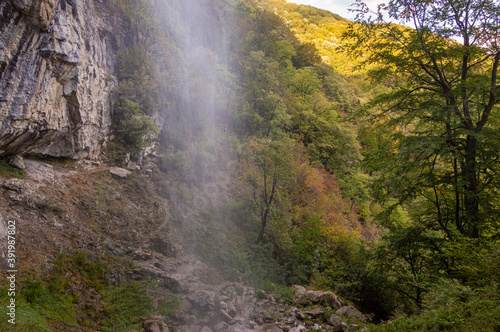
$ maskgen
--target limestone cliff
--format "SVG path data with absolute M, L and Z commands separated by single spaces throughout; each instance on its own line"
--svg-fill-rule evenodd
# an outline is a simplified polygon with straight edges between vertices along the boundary
M 0 156 L 9 154 L 42 155 L 77 158 L 96 158 L 106 140 L 111 122 L 109 96 L 115 82 L 109 72 L 113 65 L 115 51 L 120 43 L 120 22 L 106 7 L 106 2 L 98 0 L 1 0 L 0 5 Z

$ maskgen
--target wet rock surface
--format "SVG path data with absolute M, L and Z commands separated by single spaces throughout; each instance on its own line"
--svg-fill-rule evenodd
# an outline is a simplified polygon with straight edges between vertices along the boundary
M 164 278 L 164 285 L 171 293 L 183 299 L 179 308 L 173 315 L 169 324 L 170 331 L 277 331 L 352 331 L 361 330 L 361 325 L 348 323 L 347 320 L 366 318 L 352 306 L 337 307 L 343 301 L 333 293 L 308 290 L 300 286 L 294 286 L 298 290 L 293 304 L 287 304 L 275 300 L 273 296 L 257 297 L 255 292 L 252 288 L 239 283 L 223 282 L 216 284 L 208 284 L 195 275 L 200 275 L 200 271 L 211 271 L 210 267 L 201 262 L 194 256 L 188 255 L 179 260 L 173 272 Z M 304 295 L 309 301 L 304 305 Z

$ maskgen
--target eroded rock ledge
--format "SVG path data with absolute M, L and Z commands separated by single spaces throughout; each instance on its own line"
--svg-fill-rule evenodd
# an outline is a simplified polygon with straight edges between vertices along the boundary
M 111 121 L 109 102 L 110 91 L 116 83 L 109 72 L 113 66 L 114 56 L 124 34 L 119 17 L 111 14 L 103 2 L 90 0 L 8 0 L 0 2 L 0 156 L 10 154 L 45 155 L 57 157 L 86 158 L 96 158 L 107 137 Z

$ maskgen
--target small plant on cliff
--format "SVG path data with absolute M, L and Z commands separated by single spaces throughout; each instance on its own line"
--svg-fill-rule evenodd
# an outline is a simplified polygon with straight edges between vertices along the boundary
M 66 214 L 67 213 L 65 209 L 57 202 L 51 199 L 45 199 L 40 204 L 39 202 L 38 207 L 42 213 L 52 213 L 58 216 L 58 217 L 63 218 Z

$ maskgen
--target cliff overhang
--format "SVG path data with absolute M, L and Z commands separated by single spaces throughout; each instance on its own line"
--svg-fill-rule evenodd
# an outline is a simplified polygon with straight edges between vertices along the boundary
M 117 82 L 109 72 L 114 64 L 114 56 L 121 43 L 119 18 L 111 13 L 104 2 L 89 0 L 10 0 L 0 3 L 0 156 L 14 154 L 97 159 L 107 139 L 111 122 L 110 93 Z

